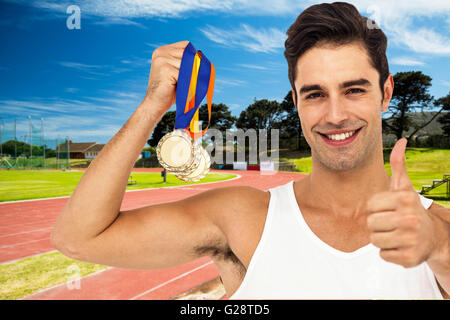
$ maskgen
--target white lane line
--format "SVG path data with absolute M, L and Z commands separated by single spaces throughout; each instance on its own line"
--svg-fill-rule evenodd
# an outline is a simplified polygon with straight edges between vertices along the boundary
M 46 237 L 42 239 L 40 239 L 32 240 L 24 242 L 16 243 L 10 245 L 8 244 L 2 244 L 0 243 L 1 248 L 15 248 L 16 246 L 30 243 L 42 241 L 46 240 L 50 240 L 50 237 Z
M 144 292 L 129 299 L 130 300 L 135 300 L 143 296 L 160 288 L 172 282 L 188 275 L 213 263 L 213 261 L 210 261 L 200 266 L 189 271 L 171 279 L 152 288 Z
M 23 234 L 31 233 L 45 230 L 49 230 L 53 228 L 52 227 L 48 227 L 48 228 L 35 229 L 35 230 L 19 232 L 17 233 L 8 234 L 0 235 L 0 239 L 2 237 L 6 237 L 18 235 Z
M 45 254 L 54 253 L 52 252 L 56 252 L 59 250 L 50 250 L 52 251 L 41 252 L 43 253 L 38 253 L 33 255 L 27 256 L 12 260 L 1 262 L 0 261 L 0 265 L 5 265 L 16 262 L 23 259 L 34 257 L 40 256 Z
M 50 222 L 54 223 L 56 220 L 56 216 L 55 218 L 46 220 L 39 220 L 27 222 L 25 222 L 13 224 L 4 225 L 0 226 L 2 228 L 8 230 L 10 227 L 23 226 L 35 224 L 45 223 Z

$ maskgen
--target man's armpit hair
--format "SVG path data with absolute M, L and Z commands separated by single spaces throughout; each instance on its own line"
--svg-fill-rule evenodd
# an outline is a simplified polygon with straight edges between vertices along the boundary
M 213 259 L 227 261 L 240 265 L 245 269 L 244 265 L 242 263 L 233 252 L 229 246 L 229 245 L 217 240 L 218 241 L 211 241 L 210 243 L 200 246 L 196 246 L 194 249 L 195 254 L 198 256 L 208 256 Z

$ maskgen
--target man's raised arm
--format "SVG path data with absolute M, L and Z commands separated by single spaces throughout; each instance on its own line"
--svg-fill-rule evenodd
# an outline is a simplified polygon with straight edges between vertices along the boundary
M 203 238 L 220 241 L 221 237 L 219 229 L 212 225 L 208 219 L 201 216 L 202 212 L 196 209 L 198 201 L 188 200 L 142 208 L 121 213 L 120 209 L 130 173 L 138 156 L 154 127 L 164 114 L 175 102 L 178 74 L 183 53 L 188 40 L 157 48 L 153 54 L 148 89 L 145 98 L 125 124 L 91 163 L 58 218 L 51 235 L 52 244 L 63 253 L 76 259 L 117 266 L 143 268 L 164 267 L 185 262 L 195 257 L 190 255 L 192 244 L 201 242 Z M 183 242 L 179 238 L 181 229 L 185 231 Z M 200 194 L 199 201 L 205 201 Z

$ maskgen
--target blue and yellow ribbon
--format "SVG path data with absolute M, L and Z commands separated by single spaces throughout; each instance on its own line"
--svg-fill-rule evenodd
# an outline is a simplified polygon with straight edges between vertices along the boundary
M 190 41 L 184 51 L 181 63 L 178 77 L 176 97 L 176 112 L 175 129 L 187 129 L 192 138 L 195 139 L 202 137 L 206 132 L 209 126 L 211 115 L 211 107 L 214 88 L 215 74 L 215 70 L 214 66 L 201 51 L 197 51 Z M 207 96 L 208 116 L 208 126 L 202 131 L 198 130 L 199 110 L 199 106 L 205 96 Z

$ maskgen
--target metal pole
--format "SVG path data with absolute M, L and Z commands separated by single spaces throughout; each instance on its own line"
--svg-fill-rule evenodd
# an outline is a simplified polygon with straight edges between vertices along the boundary
M 14 154 L 15 166 L 17 169 L 17 143 L 16 126 L 16 117 L 14 120 Z
M 70 169 L 70 148 L 69 139 L 70 138 L 66 137 L 67 147 L 67 169 Z
M 29 126 L 30 142 L 30 171 L 32 168 L 32 131 L 31 116 L 29 116 Z
M 25 147 L 27 139 L 28 136 L 25 134 L 24 137 L 23 143 L 24 141 L 23 148 L 23 154 L 25 155 Z M 24 163 L 23 169 L 26 169 L 26 158 L 25 156 Z
M 59 142 L 59 135 L 56 140 L 56 146 L 57 144 L 56 150 L 57 150 L 56 154 L 57 152 L 56 165 L 56 169 L 59 169 L 59 151 L 60 147 Z
M 43 154 L 44 170 L 46 167 L 45 150 L 45 140 L 44 127 L 43 118 L 41 118 L 42 137 L 42 142 Z

